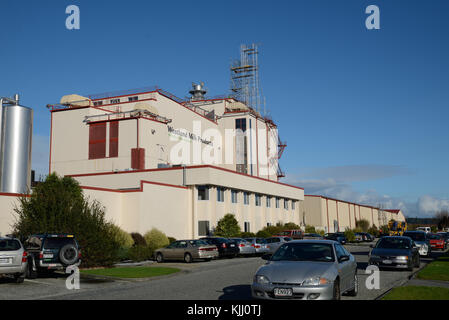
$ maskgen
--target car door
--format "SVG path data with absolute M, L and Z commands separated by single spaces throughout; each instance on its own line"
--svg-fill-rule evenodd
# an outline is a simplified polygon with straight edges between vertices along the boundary
M 187 249 L 187 242 L 185 241 L 179 241 L 173 251 L 172 259 L 179 260 L 180 260 L 184 259 L 184 255 Z
M 176 249 L 179 244 L 179 241 L 176 241 L 174 242 L 162 250 L 163 252 L 164 259 L 170 260 L 174 258 L 174 254 Z
M 340 276 L 341 282 L 340 281 L 342 293 L 343 292 L 351 288 L 354 274 L 353 265 L 353 261 L 349 260 L 340 262 L 341 258 L 345 256 L 348 256 L 349 253 L 345 250 L 343 246 L 339 244 L 335 244 L 335 248 L 337 259 L 338 267 L 338 271 Z M 351 257 L 349 254 L 349 258 Z

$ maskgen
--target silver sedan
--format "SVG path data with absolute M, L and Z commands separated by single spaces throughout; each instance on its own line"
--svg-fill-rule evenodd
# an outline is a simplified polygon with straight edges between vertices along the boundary
M 269 261 L 257 270 L 251 288 L 253 298 L 263 299 L 290 299 L 321 300 L 340 299 L 341 294 L 346 293 L 353 296 L 357 295 L 358 291 L 357 264 L 354 257 L 340 243 L 330 240 L 297 240 L 285 243 L 272 255 L 266 255 L 261 258 Z

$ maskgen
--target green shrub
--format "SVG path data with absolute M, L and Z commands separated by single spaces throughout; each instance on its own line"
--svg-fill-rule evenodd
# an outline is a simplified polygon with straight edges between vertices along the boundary
M 313 226 L 307 225 L 305 228 L 305 233 L 317 233 L 315 227 Z
M 261 230 L 256 233 L 256 237 L 263 238 L 267 238 L 271 236 L 271 234 L 264 230 Z
M 367 232 L 367 229 L 368 231 L 370 225 L 369 221 L 365 219 L 361 219 L 356 221 L 356 227 L 361 229 L 360 233 L 361 232 Z
M 148 246 L 136 245 L 135 245 L 128 250 L 127 255 L 128 259 L 129 259 L 136 262 L 145 261 L 151 259 L 153 252 Z
M 114 225 L 106 221 L 104 207 L 97 201 L 90 201 L 84 195 L 77 181 L 70 177 L 59 177 L 54 173 L 47 176 L 46 180 L 35 187 L 30 197 L 18 197 L 18 205 L 13 209 L 16 215 L 16 221 L 13 227 L 15 234 L 24 239 L 33 234 L 46 233 L 65 233 L 74 234 L 81 247 L 83 254 L 82 267 L 110 266 L 118 260 L 118 250 L 120 246 L 114 235 Z
M 152 228 L 151 230 L 146 233 L 145 233 L 144 237 L 147 245 L 150 249 L 154 251 L 156 249 L 161 248 L 166 246 L 170 243 L 166 235 L 161 231 L 155 228 Z
M 347 227 L 344 233 L 345 236 L 348 242 L 355 242 L 355 235 L 354 231 L 348 228 Z
M 147 243 L 145 239 L 140 233 L 134 232 L 130 234 L 133 239 L 133 246 L 147 246 Z
M 237 237 L 241 234 L 241 230 L 239 225 L 238 222 L 233 214 L 226 214 L 223 218 L 218 221 L 215 231 L 214 235 L 219 236 L 225 237 L 226 238 Z
M 114 237 L 117 243 L 119 243 L 121 249 L 122 248 L 131 248 L 134 243 L 134 241 L 131 235 L 123 230 L 119 227 L 115 225 L 112 226 L 112 231 L 114 235 Z
M 241 238 L 252 238 L 256 237 L 256 234 L 255 234 L 251 232 L 242 232 L 240 235 Z
M 379 232 L 376 226 L 374 226 L 374 225 L 370 227 L 367 232 L 372 235 L 377 237 L 379 234 Z
M 176 238 L 170 237 L 168 237 L 169 242 L 170 244 L 176 241 Z

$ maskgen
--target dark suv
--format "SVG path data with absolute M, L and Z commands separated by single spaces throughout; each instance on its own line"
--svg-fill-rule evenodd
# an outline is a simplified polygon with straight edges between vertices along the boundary
M 79 265 L 81 262 L 81 250 L 78 243 L 73 235 L 67 234 L 39 234 L 30 236 L 25 243 L 25 247 L 28 253 L 28 267 L 27 274 L 29 278 L 35 278 L 40 273 L 47 271 L 58 270 L 62 270 L 71 265 Z
M 237 256 L 240 252 L 238 245 L 235 241 L 226 238 L 216 237 L 204 237 L 200 239 L 206 241 L 210 244 L 217 246 L 220 258 L 223 257 L 227 257 L 232 258 Z

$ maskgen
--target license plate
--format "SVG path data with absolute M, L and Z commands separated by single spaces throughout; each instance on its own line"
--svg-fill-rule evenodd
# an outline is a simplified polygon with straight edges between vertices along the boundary
M 287 288 L 275 288 L 274 291 L 274 295 L 278 297 L 288 297 L 293 295 L 292 290 L 293 289 Z
M 235 245 L 233 244 L 229 245 L 232 247 L 235 247 Z
M 10 258 L 0 258 L 0 264 L 10 264 L 12 262 Z
M 386 264 L 392 264 L 392 261 L 390 260 L 383 260 L 383 263 Z
M 43 257 L 45 259 L 53 258 L 53 254 L 44 254 Z

